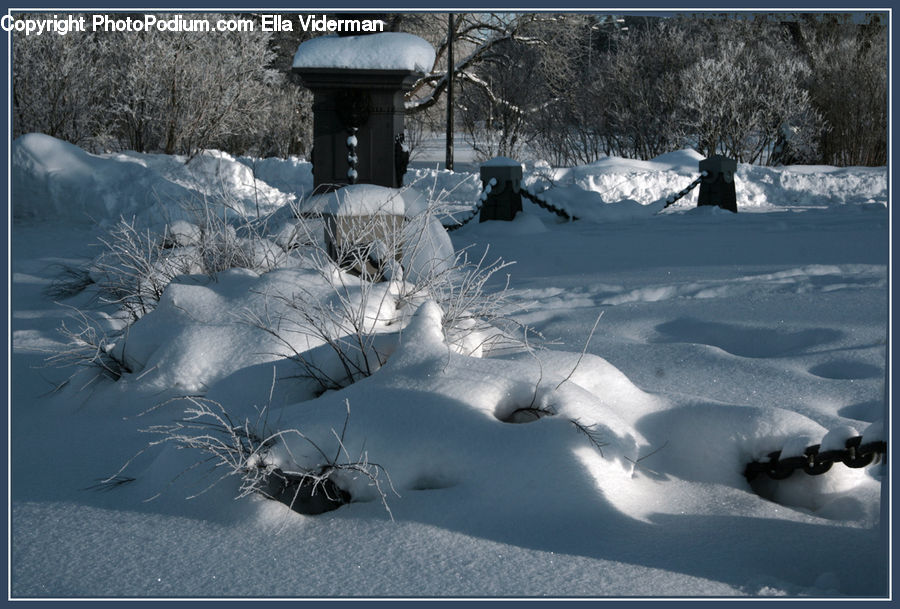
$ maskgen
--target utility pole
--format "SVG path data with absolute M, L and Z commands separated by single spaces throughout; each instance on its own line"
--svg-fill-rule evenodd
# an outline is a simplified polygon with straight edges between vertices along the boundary
M 454 28 L 454 13 L 448 13 L 448 77 L 447 100 L 446 153 L 446 159 L 445 164 L 447 170 L 453 171 L 453 158 L 454 154 L 453 147 L 454 114 L 454 80 L 455 64 L 453 46 Z

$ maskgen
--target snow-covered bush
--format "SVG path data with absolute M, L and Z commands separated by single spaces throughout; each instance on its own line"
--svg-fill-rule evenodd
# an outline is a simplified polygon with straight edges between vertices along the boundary
M 245 268 L 264 272 L 276 267 L 285 257 L 285 251 L 264 236 L 247 220 L 238 216 L 227 207 L 221 207 L 217 211 L 213 203 L 204 200 L 204 204 L 191 211 L 193 222 L 178 220 L 164 227 L 161 232 L 148 228 L 140 228 L 134 220 L 122 219 L 98 240 L 105 250 L 90 264 L 90 278 L 97 286 L 104 301 L 121 307 L 134 321 L 155 308 L 165 288 L 179 275 L 198 274 L 214 277 L 217 273 L 234 268 Z M 231 223 L 234 216 L 237 228 Z
M 107 323 L 111 320 L 96 319 L 75 308 L 70 308 L 69 322 L 63 321 L 58 329 L 65 342 L 65 346 L 52 354 L 47 361 L 49 365 L 62 368 L 73 367 L 77 369 L 60 387 L 69 383 L 85 370 L 85 381 L 79 389 L 86 388 L 100 378 L 107 378 L 115 382 L 124 374 L 132 372 L 124 354 L 127 332 L 119 329 L 117 323 Z
M 180 203 L 178 217 L 159 230 L 143 227 L 134 220 L 120 220 L 99 240 L 104 251 L 89 264 L 85 274 L 67 273 L 72 281 L 89 281 L 102 305 L 115 307 L 123 325 L 130 326 L 157 308 L 168 286 L 180 275 L 214 278 L 227 269 L 246 269 L 259 274 L 287 266 L 298 269 L 308 279 L 263 293 L 269 306 L 233 312 L 233 318 L 273 337 L 281 358 L 287 356 L 300 364 L 302 377 L 312 379 L 320 392 L 344 387 L 379 370 L 394 350 L 411 315 L 422 302 L 434 300 L 443 310 L 443 327 L 449 343 L 455 350 L 477 356 L 508 341 L 516 329 L 505 324 L 505 283 L 493 280 L 509 263 L 488 260 L 486 252 L 473 258 L 468 250 L 456 252 L 438 217 L 444 211 L 440 198 L 412 187 L 401 189 L 357 185 L 295 203 L 261 217 L 246 217 L 238 204 L 229 204 L 226 187 L 219 196 L 196 196 Z M 71 343 L 80 344 L 83 327 L 65 333 Z M 131 363 L 139 369 L 144 366 L 140 358 Z M 489 282 L 498 284 L 493 290 L 485 288 Z
M 505 343 L 512 337 L 511 328 L 503 328 L 506 284 L 494 290 L 485 289 L 488 282 L 510 264 L 499 259 L 490 263 L 486 251 L 478 258 L 470 258 L 468 251 L 455 252 L 444 228 L 437 219 L 438 201 L 421 202 L 413 189 L 398 190 L 359 184 L 313 200 L 302 209 L 295 209 L 294 232 L 305 245 L 296 251 L 303 265 L 316 272 L 317 281 L 292 287 L 291 292 L 266 294 L 277 305 L 263 311 L 246 311 L 243 319 L 253 326 L 266 331 L 283 343 L 308 377 L 314 379 L 323 391 L 338 389 L 370 375 L 383 366 L 402 337 L 402 330 L 419 305 L 428 300 L 436 302 L 443 312 L 443 328 L 449 344 L 459 352 L 477 355 Z M 326 346 L 336 358 L 327 363 L 312 351 L 295 346 Z M 325 222 L 316 215 L 325 214 Z
M 122 218 L 97 239 L 103 251 L 83 268 L 63 267 L 59 277 L 45 292 L 56 301 L 69 298 L 91 287 L 95 292 L 95 305 L 115 309 L 111 315 L 100 312 L 113 320 L 104 327 L 78 308 L 59 329 L 65 343 L 49 359 L 50 364 L 58 367 L 75 366 L 99 370 L 102 376 L 115 380 L 132 369 L 124 350 L 125 340 L 130 326 L 157 308 L 166 289 L 177 276 L 200 275 L 215 279 L 218 273 L 232 269 L 247 269 L 262 273 L 277 267 L 289 257 L 285 250 L 264 236 L 265 227 L 241 215 L 238 206 L 230 203 L 228 197 L 201 197 L 180 201 L 177 213 L 191 220 L 177 219 L 157 230 L 140 224 L 137 220 Z
M 335 447 L 333 455 L 325 452 L 322 447 L 298 429 L 271 430 L 266 419 L 268 409 L 262 408 L 255 420 L 234 420 L 219 402 L 200 397 L 189 396 L 184 398 L 188 403 L 182 420 L 170 425 L 156 425 L 146 431 L 162 436 L 150 445 L 172 444 L 179 448 L 195 450 L 206 455 L 202 462 L 210 466 L 215 476 L 212 484 L 196 493 L 201 494 L 223 479 L 235 476 L 239 481 L 238 499 L 258 493 L 269 498 L 281 501 L 296 511 L 307 514 L 316 514 L 334 509 L 352 500 L 352 495 L 345 490 L 348 481 L 362 477 L 375 489 L 388 513 L 387 490 L 393 490 L 389 475 L 380 465 L 370 462 L 365 452 L 352 459 L 342 441 L 350 421 L 350 403 L 346 402 L 346 415 L 341 433 L 332 430 Z M 278 444 L 284 445 L 289 437 L 312 447 L 317 463 L 311 466 L 300 465 L 294 458 L 273 458 L 271 451 Z M 291 450 L 281 451 L 291 456 Z

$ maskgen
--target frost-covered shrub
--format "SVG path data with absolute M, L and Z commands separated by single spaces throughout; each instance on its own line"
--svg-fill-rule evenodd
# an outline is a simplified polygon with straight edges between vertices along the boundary
M 124 330 L 159 307 L 169 286 L 180 275 L 213 277 L 229 269 L 248 269 L 258 274 L 290 265 L 304 278 L 300 282 L 269 284 L 259 300 L 268 304 L 231 312 L 236 323 L 243 322 L 268 334 L 271 356 L 290 358 L 299 364 L 303 378 L 311 379 L 319 392 L 342 388 L 372 374 L 383 366 L 402 339 L 402 331 L 416 309 L 425 301 L 433 301 L 443 310 L 442 323 L 448 344 L 454 351 L 479 356 L 506 343 L 513 334 L 504 317 L 506 285 L 495 278 L 509 263 L 488 260 L 487 251 L 475 258 L 468 249 L 457 253 L 439 219 L 443 210 L 441 201 L 411 188 L 401 190 L 362 185 L 307 200 L 303 206 L 288 206 L 266 216 L 247 218 L 212 197 L 194 203 L 188 220 L 183 215 L 156 231 L 122 219 L 100 240 L 104 251 L 89 264 L 88 277 L 102 305 L 115 307 Z M 80 328 L 67 333 L 73 344 L 80 345 Z M 95 355 L 83 353 L 89 362 Z
M 457 351 L 480 356 L 484 351 L 509 339 L 510 333 L 497 326 L 504 319 L 505 283 L 492 292 L 485 285 L 509 263 L 499 260 L 488 262 L 487 251 L 479 258 L 471 258 L 468 251 L 456 252 L 438 217 L 440 201 L 424 200 L 413 189 L 399 190 L 358 184 L 321 197 L 315 197 L 294 212 L 294 236 L 288 241 L 303 245 L 294 250 L 300 264 L 315 271 L 318 280 L 292 287 L 290 293 L 267 294 L 274 304 L 265 311 L 245 311 L 245 321 L 277 338 L 301 367 L 304 375 L 315 380 L 323 391 L 342 388 L 379 370 L 402 339 L 402 330 L 422 302 L 435 301 L 443 313 L 443 326 L 449 345 Z M 322 346 L 333 352 L 331 363 L 323 362 L 320 353 L 298 348 L 296 344 Z M 276 228 L 281 240 L 288 230 L 282 226 Z
M 375 490 L 388 513 L 387 490 L 394 491 L 389 475 L 380 465 L 370 462 L 365 452 L 353 459 L 344 447 L 344 438 L 350 419 L 350 403 L 346 402 L 346 416 L 341 433 L 333 429 L 334 453 L 326 453 L 321 446 L 298 429 L 271 430 L 266 420 L 266 409 L 262 410 L 255 420 L 234 420 L 219 402 L 199 397 L 186 397 L 187 405 L 183 419 L 173 424 L 154 426 L 146 430 L 161 437 L 153 445 L 167 444 L 198 451 L 205 455 L 203 462 L 213 469 L 216 482 L 232 477 L 239 479 L 237 499 L 256 493 L 284 503 L 296 511 L 307 514 L 316 514 L 331 510 L 351 501 L 354 497 L 346 489 L 349 481 L 363 476 Z M 274 450 L 289 441 L 300 442 L 312 448 L 314 464 L 298 463 L 290 450 Z M 201 494 L 210 486 L 196 493 Z
M 96 284 L 104 301 L 122 307 L 134 321 L 154 309 L 166 287 L 178 275 L 197 274 L 213 277 L 218 273 L 233 268 L 243 268 L 265 272 L 278 266 L 286 257 L 285 250 L 260 234 L 247 221 L 239 221 L 237 229 L 229 222 L 227 214 L 217 215 L 207 208 L 192 222 L 178 220 L 164 227 L 161 232 L 146 228 L 139 228 L 134 220 L 122 219 L 99 239 L 104 251 L 90 264 L 89 272 L 91 281 Z
M 47 294 L 58 299 L 68 298 L 89 288 L 95 289 L 96 305 L 115 308 L 116 329 L 102 330 L 88 315 L 76 309 L 72 319 L 59 329 L 66 342 L 50 359 L 51 365 L 62 366 L 74 365 L 100 369 L 105 377 L 116 380 L 129 370 L 119 335 L 126 336 L 130 325 L 157 308 L 166 289 L 176 277 L 183 275 L 201 275 L 214 279 L 218 273 L 237 268 L 263 273 L 282 265 L 289 257 L 289 252 L 264 236 L 265 226 L 239 215 L 235 206 L 229 206 L 227 198 L 209 198 L 182 204 L 180 211 L 192 220 L 177 219 L 158 229 L 140 225 L 137 220 L 120 219 L 98 239 L 102 251 L 82 269 L 64 268 L 58 281 L 48 287 Z
M 68 384 L 83 371 L 84 382 L 80 389 L 86 388 L 100 378 L 106 378 L 116 381 L 131 370 L 125 356 L 125 344 L 127 340 L 127 333 L 113 320 L 96 319 L 75 308 L 70 308 L 69 320 L 60 325 L 59 332 L 66 344 L 48 358 L 47 364 L 60 368 L 73 367 L 77 369 L 62 385 Z

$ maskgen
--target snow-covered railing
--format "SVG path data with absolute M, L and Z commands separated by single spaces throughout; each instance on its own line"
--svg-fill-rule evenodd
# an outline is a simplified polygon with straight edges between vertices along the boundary
M 492 191 L 493 187 L 497 185 L 497 179 L 491 178 L 482 191 L 475 206 L 464 219 L 456 221 L 454 224 L 443 224 L 447 231 L 454 231 L 464 226 L 477 216 L 478 216 L 484 204 L 487 200 Z M 523 188 L 520 192 L 520 194 L 539 206 L 568 220 L 577 220 L 578 217 L 555 205 L 547 200 L 541 195 L 549 189 L 536 193 L 527 188 Z

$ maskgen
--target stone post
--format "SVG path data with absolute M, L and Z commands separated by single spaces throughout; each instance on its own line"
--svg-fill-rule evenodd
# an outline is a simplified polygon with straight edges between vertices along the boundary
M 736 192 L 734 178 L 737 166 L 736 160 L 719 155 L 714 155 L 699 162 L 699 169 L 701 173 L 706 172 L 700 183 L 700 188 L 698 196 L 698 206 L 713 205 L 737 213 Z
M 483 189 L 486 189 L 492 179 L 496 182 L 491 186 L 480 212 L 480 221 L 493 220 L 513 220 L 517 212 L 522 211 L 522 204 L 520 191 L 523 174 L 521 164 L 515 160 L 504 157 L 497 157 L 483 163 L 480 168 L 480 172 Z

